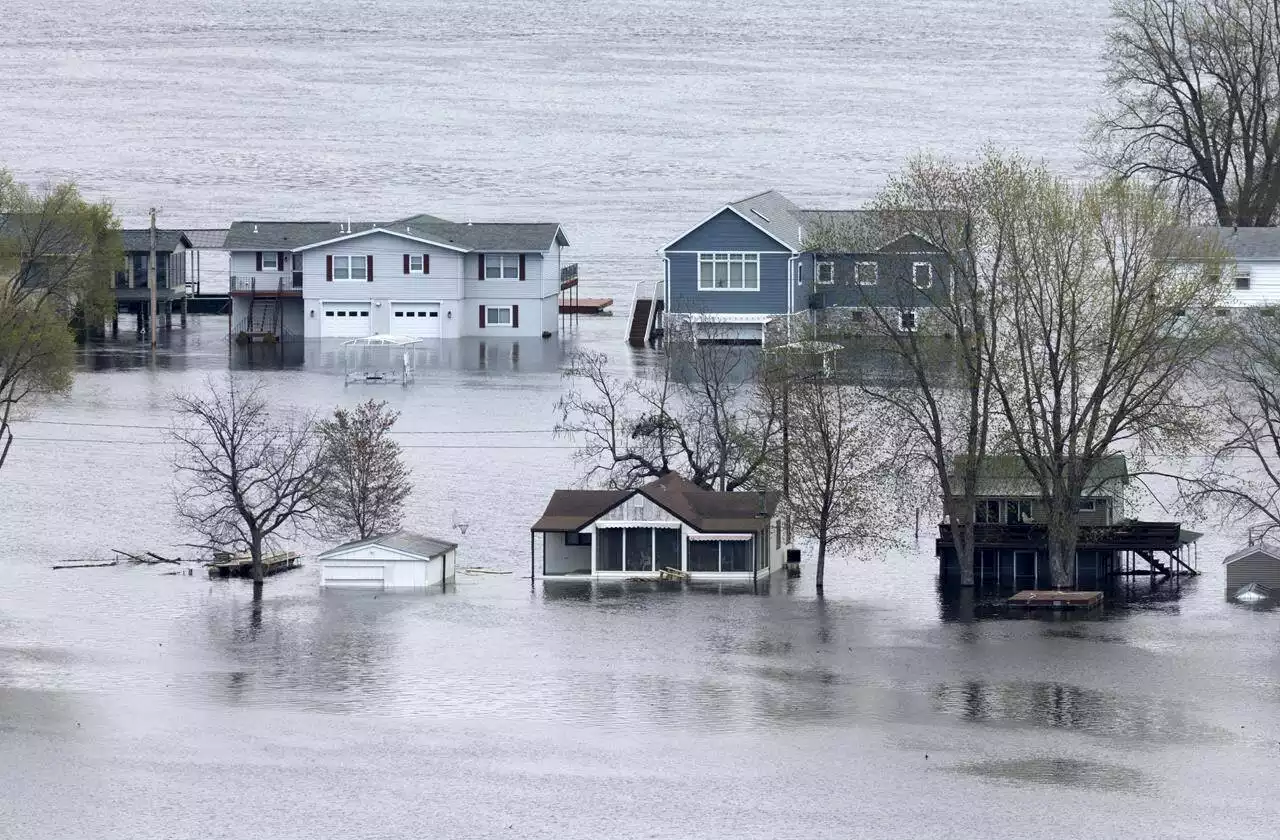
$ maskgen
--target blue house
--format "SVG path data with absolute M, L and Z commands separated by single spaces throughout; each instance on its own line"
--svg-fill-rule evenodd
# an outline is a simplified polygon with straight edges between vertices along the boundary
M 656 325 L 696 324 L 695 335 L 704 340 L 762 342 L 768 325 L 823 323 L 820 312 L 856 321 L 866 307 L 897 308 L 896 328 L 915 331 L 924 311 L 950 296 L 951 275 L 945 252 L 918 236 L 892 227 L 879 212 L 860 210 L 808 210 L 799 208 L 779 192 L 770 190 L 727 204 L 662 248 L 664 274 L 652 300 L 638 299 L 630 336 L 635 344 L 647 339 Z

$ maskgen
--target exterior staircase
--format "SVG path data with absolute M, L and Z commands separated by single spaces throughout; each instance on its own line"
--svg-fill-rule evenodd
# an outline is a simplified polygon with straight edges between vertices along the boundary
M 257 298 L 252 301 L 249 320 L 249 334 L 262 334 L 269 333 L 278 335 L 277 325 L 278 321 L 278 301 L 273 298 Z
M 653 339 L 659 323 L 658 317 L 665 309 L 665 302 L 662 296 L 663 286 L 661 282 L 640 281 L 636 285 L 629 322 L 627 326 L 627 340 L 630 345 L 638 347 L 647 346 Z

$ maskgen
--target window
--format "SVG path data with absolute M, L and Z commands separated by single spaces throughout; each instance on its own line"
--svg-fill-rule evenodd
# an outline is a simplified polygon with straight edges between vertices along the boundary
M 701 253 L 699 259 L 698 290 L 726 290 L 759 291 L 759 255 L 754 253 Z
M 689 539 L 687 553 L 688 572 L 750 572 L 754 561 L 751 540 L 697 540 Z
M 913 283 L 919 289 L 927 289 L 932 285 L 933 277 L 933 269 L 932 264 L 925 262 L 918 262 L 913 263 L 912 270 Z
M 485 280 L 519 280 L 519 255 L 515 254 L 484 254 Z
M 1097 499 L 1081 499 L 1078 504 L 1077 510 L 1080 512 L 1094 512 L 1097 508 Z
M 834 283 L 834 264 L 831 262 L 819 262 L 817 265 L 817 284 L 822 285 L 830 285 Z
M 599 538 L 596 550 L 596 570 L 601 571 L 624 571 L 624 538 L 623 529 L 609 528 L 599 530 Z
M 511 307 L 503 306 L 497 307 L 486 307 L 485 320 L 485 326 L 512 326 L 512 311 Z
M 856 280 L 859 285 L 875 285 L 878 281 L 878 264 L 874 262 L 860 262 L 855 264 L 855 276 Z
M 1249 290 L 1251 286 L 1251 276 L 1248 268 L 1237 268 L 1234 279 L 1236 290 Z
M 564 535 L 564 542 L 566 546 L 590 546 L 592 542 L 592 534 L 589 532 L 571 532 Z
M 410 255 L 409 260 L 409 272 L 412 273 L 419 274 L 424 273 L 424 264 L 423 255 Z
M 345 256 L 333 256 L 333 280 L 338 281 L 350 280 L 355 281 L 367 281 L 367 258 L 362 255 Z
M 670 567 L 679 569 L 681 565 L 680 550 L 680 532 L 678 528 L 654 528 L 654 557 L 655 569 L 659 570 L 663 568 Z
M 1000 502 L 997 500 L 980 500 L 975 503 L 975 516 L 974 521 L 977 523 L 989 523 L 994 524 L 1000 522 Z
M 917 313 L 913 310 L 904 310 L 899 312 L 898 321 L 899 330 L 905 332 L 914 332 L 917 328 Z
M 1007 500 L 1004 502 L 1005 510 L 1005 524 L 1013 525 L 1033 522 L 1032 511 L 1032 502 L 1029 500 Z
M 688 544 L 687 555 L 687 570 L 691 572 L 719 572 L 719 548 L 720 544 L 718 541 L 690 540 Z
M 277 251 L 262 252 L 262 270 L 267 271 L 274 271 L 279 269 L 278 258 Z

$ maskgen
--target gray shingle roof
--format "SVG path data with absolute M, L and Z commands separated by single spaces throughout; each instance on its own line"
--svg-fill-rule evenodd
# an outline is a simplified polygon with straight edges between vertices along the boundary
M 556 241 L 565 246 L 569 244 L 558 223 L 459 223 L 424 214 L 420 214 L 389 222 L 352 222 L 349 229 L 355 233 L 380 228 L 438 242 L 471 251 L 508 251 L 519 252 L 548 251 Z M 226 235 L 223 247 L 228 250 L 290 250 L 347 235 L 346 222 L 263 222 L 244 221 L 233 223 Z
M 121 229 L 122 248 L 125 252 L 150 251 L 150 229 L 145 229 Z M 159 252 L 172 252 L 180 245 L 191 248 L 191 242 L 183 231 L 177 230 L 157 229 L 156 234 L 156 247 Z
M 1238 550 L 1224 559 L 1223 564 L 1227 565 L 1249 557 L 1258 556 L 1264 556 L 1280 562 L 1280 547 L 1268 542 L 1261 543 Z
M 214 249 L 219 250 L 223 249 L 228 231 L 227 229 L 188 229 L 184 231 L 195 249 Z
M 983 459 L 977 494 L 983 496 L 1035 497 L 1040 495 L 1039 486 L 1027 470 L 1025 464 L 1019 455 L 990 455 Z M 1104 457 L 1085 481 L 1085 495 L 1102 494 L 1114 490 L 1113 483 L 1128 484 L 1127 460 L 1123 454 Z
M 355 548 L 371 545 L 379 545 L 396 550 L 429 558 L 435 557 L 458 548 L 457 544 L 408 531 L 402 530 L 397 532 L 349 542 L 328 550 L 320 555 L 322 559 Z
M 638 491 L 696 529 L 709 532 L 729 532 L 758 531 L 766 520 L 760 513 L 761 500 L 758 493 L 741 491 L 726 492 L 706 491 L 672 471 L 641 487 Z M 535 531 L 576 531 L 588 525 L 631 495 L 633 491 L 617 490 L 556 490 L 543 515 L 531 529 Z M 780 497 L 777 492 L 765 492 L 764 505 L 766 516 L 773 516 Z
M 801 229 L 802 225 L 801 212 L 798 207 L 776 190 L 768 190 L 731 203 L 730 206 L 756 225 L 766 230 L 769 234 L 795 251 L 801 250 Z
M 1230 257 L 1238 261 L 1280 261 L 1280 227 L 1230 228 L 1210 226 L 1188 228 L 1191 238 L 1190 247 L 1195 248 L 1199 246 L 1202 251 L 1210 251 L 1215 244 L 1225 249 Z

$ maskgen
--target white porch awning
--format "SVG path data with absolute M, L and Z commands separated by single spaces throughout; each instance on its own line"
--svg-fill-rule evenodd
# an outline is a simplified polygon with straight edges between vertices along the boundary
M 711 534 L 691 533 L 687 535 L 689 540 L 698 541 L 748 541 L 752 539 L 753 535 L 749 534 Z

